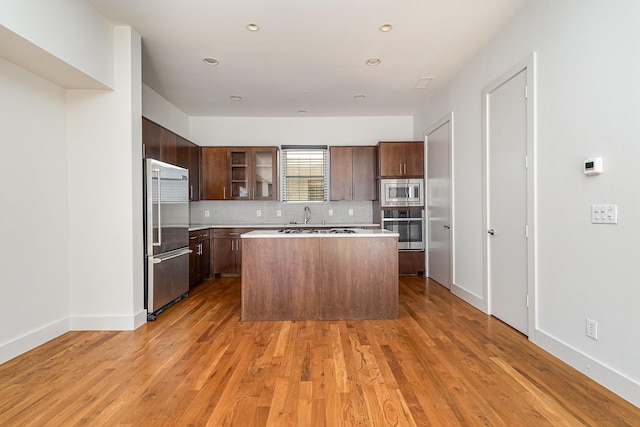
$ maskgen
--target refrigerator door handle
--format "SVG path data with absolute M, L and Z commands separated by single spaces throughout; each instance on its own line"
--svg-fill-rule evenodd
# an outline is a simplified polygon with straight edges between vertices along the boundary
M 163 256 L 154 256 L 152 259 L 153 264 L 158 264 L 171 259 L 175 258 L 192 253 L 193 251 L 189 249 L 184 249 L 177 252 L 171 253 L 169 255 Z
M 162 228 L 161 223 L 162 225 L 161 216 L 161 176 L 160 169 L 152 169 L 152 175 L 155 171 L 157 174 L 157 213 L 158 222 L 157 226 L 158 234 L 158 242 L 152 242 L 153 246 L 161 246 L 162 242 Z

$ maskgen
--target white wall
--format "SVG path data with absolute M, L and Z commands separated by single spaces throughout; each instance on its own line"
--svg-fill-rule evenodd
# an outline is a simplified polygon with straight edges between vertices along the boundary
M 70 243 L 71 270 L 70 275 L 70 312 L 72 329 L 133 329 L 146 321 L 146 313 L 143 308 L 142 180 L 141 105 L 141 38 L 129 27 L 115 27 L 116 57 L 115 65 L 116 91 L 68 90 Z
M 337 117 L 261 118 L 219 117 L 190 117 L 191 141 L 202 146 L 241 146 L 245 145 L 252 146 L 309 145 L 374 145 L 381 140 L 413 140 L 413 118 L 408 116 L 399 117 Z
M 473 295 L 483 295 L 482 155 L 482 127 L 481 90 L 532 52 L 537 52 L 537 148 L 538 200 L 537 211 L 538 273 L 535 299 L 537 322 L 530 339 L 640 407 L 640 342 L 636 331 L 640 330 L 640 288 L 637 277 L 638 255 L 640 251 L 640 201 L 638 197 L 640 140 L 637 123 L 640 106 L 640 25 L 640 3 L 635 0 L 604 1 L 539 0 L 530 3 L 446 88 L 432 98 L 415 120 L 415 137 L 420 138 L 426 128 L 452 110 L 455 114 L 454 180 L 455 184 L 455 285 Z M 619 210 L 619 225 L 591 225 L 590 206 L 602 203 L 616 203 Z M 581 169 L 583 159 L 597 155 L 604 156 L 605 172 L 600 177 L 585 177 Z M 599 340 L 595 341 L 585 336 L 585 317 L 599 321 Z
M 0 308 L 0 363 L 68 331 L 69 277 L 69 260 L 67 188 L 66 97 L 65 89 L 0 58 L 0 144 L 3 153 L 0 157 L 0 178 L 3 183 L 0 204 L 0 286 L 2 293 Z
M 142 86 L 142 115 L 152 121 L 189 140 L 190 138 L 189 117 L 181 110 L 176 107 L 148 86 L 144 84 Z
M 66 88 L 113 88 L 113 61 L 114 50 L 112 34 L 112 25 L 85 1 L 69 0 L 44 1 L 40 0 L 3 0 L 0 4 L 0 56 L 53 81 Z
M 0 58 L 0 138 L 3 150 L 0 172 L 5 184 L 0 202 L 2 247 L 0 251 L 0 287 L 4 296 L 0 315 L 0 364 L 71 329 L 131 329 L 146 321 L 143 296 L 141 109 L 141 37 L 126 27 L 113 27 L 84 2 L 62 0 L 54 6 L 29 0 L 23 2 L 3 2 L 0 8 L 0 56 L 25 48 L 18 64 Z M 71 43 L 58 33 L 71 34 L 84 40 Z M 84 90 L 88 88 L 111 86 L 115 90 Z M 6 23 L 21 23 L 8 31 Z M 56 73 L 62 70 L 66 77 L 58 80 Z M 66 60 L 78 62 L 75 69 Z M 65 90 L 67 83 L 76 90 Z

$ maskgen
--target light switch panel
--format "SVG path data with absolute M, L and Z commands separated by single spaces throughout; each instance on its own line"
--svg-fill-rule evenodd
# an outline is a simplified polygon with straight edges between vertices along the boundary
M 591 214 L 592 224 L 617 224 L 618 220 L 617 209 L 617 205 L 613 204 L 614 205 L 592 205 Z

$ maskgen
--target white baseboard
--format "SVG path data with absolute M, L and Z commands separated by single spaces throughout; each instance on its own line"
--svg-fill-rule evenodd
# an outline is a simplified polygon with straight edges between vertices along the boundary
M 68 332 L 74 330 L 134 330 L 147 322 L 147 313 L 144 308 L 132 316 L 74 316 L 51 323 L 29 333 L 5 343 L 0 344 L 0 364 L 4 363 Z
M 476 308 L 486 314 L 488 310 L 486 301 L 482 298 L 472 293 L 467 291 L 461 287 L 453 283 L 451 288 L 451 292 L 455 295 L 462 299 Z
M 580 351 L 564 343 L 540 330 L 536 330 L 534 334 L 529 336 L 532 342 L 550 353 L 572 367 L 636 406 L 640 408 L 640 384 L 609 367 L 592 358 Z
M 69 321 L 70 330 L 77 331 L 117 331 L 134 330 L 146 322 L 146 311 L 144 309 L 133 315 L 111 316 L 70 316 Z
M 64 334 L 70 330 L 69 325 L 69 319 L 66 318 L 49 324 L 22 336 L 5 343 L 0 344 L 0 364 L 8 361 L 41 345 Z

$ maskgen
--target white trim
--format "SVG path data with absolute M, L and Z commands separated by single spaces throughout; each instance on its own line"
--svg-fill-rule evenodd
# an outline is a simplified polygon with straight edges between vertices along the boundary
M 527 157 L 528 161 L 527 174 L 527 221 L 529 236 L 527 241 L 528 251 L 528 299 L 529 303 L 528 312 L 528 334 L 530 341 L 535 336 L 537 329 L 536 295 L 537 289 L 537 161 L 537 125 L 536 100 L 537 96 L 536 87 L 536 53 L 533 52 L 487 86 L 482 90 L 482 103 L 483 125 L 482 134 L 483 146 L 482 153 L 483 175 L 483 216 L 482 220 L 483 228 L 483 298 L 487 308 L 486 312 L 490 314 L 490 290 L 488 284 L 488 247 L 487 230 L 489 226 L 487 213 L 488 205 L 487 193 L 488 177 L 488 134 L 489 130 L 488 121 L 488 105 L 489 95 L 507 81 L 524 70 L 527 70 Z
M 467 290 L 452 282 L 451 292 L 476 308 L 486 314 L 487 312 L 486 301 L 482 297 Z
M 106 331 L 120 331 L 133 330 L 140 326 L 146 322 L 146 311 L 144 309 L 133 315 L 111 316 L 71 316 L 69 319 L 70 330 L 77 331 L 87 330 Z
M 540 330 L 537 329 L 535 339 L 529 338 L 533 343 L 561 360 L 568 365 L 574 368 L 601 385 L 635 405 L 640 407 L 640 384 L 627 376 L 606 365 L 601 363 L 575 348 Z
M 69 325 L 69 319 L 65 318 L 49 324 L 0 345 L 0 364 L 4 363 L 64 334 L 70 330 Z

